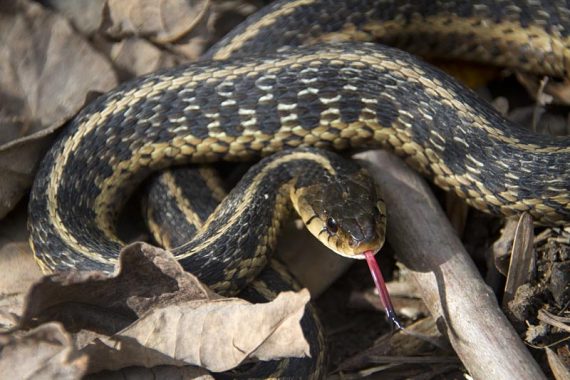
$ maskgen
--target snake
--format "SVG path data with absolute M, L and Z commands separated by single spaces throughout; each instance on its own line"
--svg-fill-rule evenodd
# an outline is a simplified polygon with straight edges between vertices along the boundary
M 172 249 L 183 245 L 194 238 L 227 196 L 226 187 L 218 171 L 211 167 L 178 167 L 163 171 L 149 179 L 144 189 L 142 200 L 143 205 L 144 221 L 155 242 L 166 249 Z M 327 360 L 327 346 L 318 315 L 314 307 L 309 303 L 300 322 L 306 340 L 309 345 L 309 357 L 291 357 L 278 360 L 259 361 L 252 365 L 240 366 L 234 370 L 216 377 L 237 378 L 323 378 Z M 273 300 L 283 291 L 300 290 L 302 286 L 278 259 L 273 258 L 253 281 L 239 293 L 239 297 L 253 303 L 261 303 Z
M 228 161 L 247 161 L 265 157 L 304 155 L 306 163 L 325 171 L 333 156 L 301 150 L 305 147 L 339 151 L 374 148 L 389 149 L 442 189 L 454 192 L 472 206 L 487 213 L 509 216 L 526 212 L 540 225 L 566 225 L 570 219 L 570 138 L 537 135 L 514 124 L 456 80 L 400 48 L 427 58 L 432 56 L 473 61 L 565 79 L 570 75 L 569 5 L 566 1 L 476 0 L 468 2 L 449 0 L 424 1 L 358 0 L 285 0 L 274 2 L 251 16 L 210 49 L 201 61 L 159 71 L 127 82 L 90 103 L 65 127 L 40 164 L 31 191 L 29 206 L 30 244 L 42 269 L 47 272 L 74 269 L 112 271 L 122 244 L 113 226 L 119 209 L 137 185 L 152 172 L 174 165 Z M 250 278 L 249 269 L 260 270 L 253 253 L 228 257 L 229 268 L 212 270 L 212 286 L 231 291 L 234 282 Z M 244 204 L 209 232 L 210 241 L 226 242 L 234 237 L 238 220 L 250 207 Z M 273 218 L 263 234 L 247 233 L 254 251 L 273 238 L 280 221 Z M 193 259 L 216 268 L 216 260 L 195 259 L 196 245 L 212 253 L 195 241 L 175 253 L 183 260 Z M 250 182 L 243 199 L 271 196 L 259 191 L 258 182 Z M 312 228 L 334 230 L 342 226 L 327 229 L 327 218 L 317 218 Z M 328 234 L 316 235 L 326 244 Z M 278 202 L 272 201 L 274 211 L 279 209 Z

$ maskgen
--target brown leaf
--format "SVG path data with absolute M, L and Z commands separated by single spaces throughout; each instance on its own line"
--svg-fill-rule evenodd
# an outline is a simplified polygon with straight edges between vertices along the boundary
M 68 330 L 75 331 L 85 329 L 109 335 L 113 334 L 126 327 L 152 308 L 198 299 L 215 299 L 219 297 L 197 281 L 194 276 L 184 271 L 170 253 L 143 243 L 135 243 L 126 247 L 121 254 L 116 276 L 111 276 L 98 272 L 68 272 L 47 276 L 33 286 L 27 298 L 26 308 L 22 317 L 22 327 L 30 327 L 52 320 L 62 321 Z
M 16 333 L 10 334 L 0 334 L 0 373 L 2 378 L 7 379 L 80 379 L 87 369 L 87 357 L 75 350 L 69 336 L 58 323 L 50 323 L 39 327 L 20 336 Z
M 507 308 L 509 303 L 514 299 L 517 289 L 522 285 L 530 281 L 532 271 L 534 232 L 532 217 L 526 212 L 520 215 L 514 235 L 512 251 L 510 257 L 510 261 L 502 304 L 504 308 Z
M 199 368 L 187 366 L 183 367 L 169 366 L 160 366 L 151 368 L 139 367 L 131 367 L 115 371 L 104 371 L 87 376 L 88 380 L 120 380 L 153 379 L 186 380 L 210 380 L 215 379 L 206 371 Z
M 309 299 L 308 291 L 298 293 L 288 292 L 280 294 L 275 300 L 269 303 L 253 305 L 238 299 L 226 299 L 213 301 L 191 302 L 155 309 L 125 329 L 111 337 L 100 337 L 83 349 L 94 360 L 90 365 L 91 370 L 123 368 L 125 364 L 152 367 L 163 364 L 181 365 L 190 364 L 206 368 L 215 372 L 226 371 L 236 367 L 249 357 L 267 360 L 291 356 L 300 357 L 308 355 L 308 345 L 304 341 L 299 322 L 304 313 L 304 308 Z
M 0 222 L 0 273 L 3 273 L 0 277 L 0 330 L 13 328 L 17 323 L 17 316 L 21 314 L 25 295 L 28 291 L 31 285 L 41 277 L 41 273 L 39 268 L 35 262 L 27 240 L 27 231 L 26 227 L 27 211 L 25 207 L 11 214 L 10 218 Z
M 152 0 L 107 0 L 108 18 L 105 20 L 104 27 L 108 35 L 114 38 L 122 38 L 135 35 L 149 38 L 155 42 L 164 43 L 175 41 L 194 29 L 196 25 L 206 19 L 205 15 L 208 13 L 209 0 L 175 0 L 167 2 L 159 2 Z
M 305 288 L 309 289 L 311 296 L 315 299 L 321 294 L 353 264 L 355 260 L 331 253 L 331 251 L 318 240 L 314 238 L 304 226 L 294 226 L 286 223 L 278 241 L 277 256 L 285 263 L 287 268 L 302 285 Z M 302 252 L 310 252 L 310 254 L 299 254 Z M 315 273 L 320 273 L 316 277 Z
M 0 51 L 0 80 L 2 106 L 2 119 L 14 121 L 11 134 L 3 128 L 4 135 L 0 137 L 1 142 L 6 142 L 42 129 L 49 125 L 60 124 L 76 113 L 79 108 L 83 106 L 85 96 L 90 91 L 106 92 L 117 85 L 112 69 L 107 60 L 90 47 L 70 26 L 66 19 L 41 7 L 35 3 L 23 1 L 5 3 L 0 10 L 0 45 L 6 47 Z
M 495 266 L 499 273 L 505 276 L 507 275 L 510 263 L 510 258 L 512 245 L 515 238 L 516 232 L 519 225 L 519 218 L 511 217 L 506 219 L 504 227 L 502 228 L 501 235 L 493 244 L 492 249 L 493 257 Z
M 161 50 L 154 44 L 144 39 L 136 37 L 131 37 L 118 41 L 120 42 L 111 43 L 105 40 L 100 40 L 96 43 L 100 50 L 105 51 L 119 71 L 122 77 L 128 78 L 143 75 L 157 70 L 163 68 L 172 67 L 179 63 L 179 59 L 165 49 Z
M 115 276 L 107 276 L 97 272 L 77 272 L 46 277 L 32 288 L 22 320 L 22 328 L 53 320 L 62 321 L 68 330 L 79 332 L 75 337 L 77 343 L 90 358 L 90 372 L 106 369 L 116 369 L 137 365 L 148 367 L 163 365 L 191 365 L 202 366 L 213 371 L 224 371 L 235 367 L 250 357 L 266 360 L 284 357 L 307 355 L 309 348 L 299 324 L 310 296 L 307 291 L 284 293 L 269 303 L 252 305 L 240 299 L 223 299 L 198 282 L 194 276 L 184 270 L 169 252 L 141 243 L 134 243 L 121 252 L 119 267 Z
M 204 53 L 205 49 L 213 40 L 212 34 L 208 26 L 208 22 L 202 22 L 197 25 L 197 27 L 179 39 L 174 43 L 168 45 L 167 50 L 172 52 L 181 57 L 186 61 L 195 61 Z M 212 15 L 207 19 L 213 19 Z
M 6 144 L 0 147 L 0 175 L 3 179 L 0 183 L 0 219 L 4 218 L 16 205 L 31 185 L 35 174 L 37 163 L 49 146 L 53 138 L 53 132 L 59 128 L 62 124 L 57 124 L 28 136 Z
M 0 217 L 4 216 L 18 202 L 26 188 L 30 186 L 36 164 L 49 143 L 49 135 L 71 117 L 83 106 L 86 95 L 89 91 L 105 92 L 114 87 L 116 82 L 112 68 L 105 58 L 92 49 L 70 26 L 64 18 L 45 9 L 36 3 L 22 0 L 0 4 L 0 52 L 0 118 L 1 124 L 0 145 L 0 170 L 3 180 L 0 186 Z M 46 131 L 18 141 L 12 141 L 42 130 Z
M 564 364 L 563 360 L 551 349 L 547 347 L 545 350 L 546 352 L 549 366 L 553 373 L 555 380 L 570 380 L 570 368 Z
M 94 33 L 100 28 L 103 17 L 103 11 L 106 1 L 107 0 L 76 0 L 72 1 L 64 0 L 43 0 L 42 3 L 60 13 L 70 20 L 74 27 L 82 33 L 86 35 L 90 35 Z

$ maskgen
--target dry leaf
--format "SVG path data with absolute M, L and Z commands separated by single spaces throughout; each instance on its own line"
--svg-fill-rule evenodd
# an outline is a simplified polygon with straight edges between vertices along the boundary
M 92 49 L 70 26 L 65 18 L 46 10 L 36 3 L 22 0 L 0 3 L 0 56 L 0 118 L 2 125 L 0 137 L 0 154 L 0 171 L 3 180 L 0 186 L 0 218 L 13 208 L 31 183 L 37 161 L 41 157 L 49 142 L 49 135 L 71 117 L 83 106 L 86 96 L 90 91 L 105 92 L 114 87 L 116 82 L 112 68 L 105 58 Z M 16 141 L 12 140 L 41 131 L 37 135 Z
M 69 19 L 75 28 L 85 35 L 90 35 L 94 33 L 100 28 L 103 17 L 103 11 L 106 1 L 107 0 L 76 0 L 72 1 L 66 0 L 43 0 L 42 3 L 60 13 Z
M 41 271 L 35 262 L 30 248 L 28 242 L 24 241 L 20 242 L 10 242 L 5 244 L 1 244 L 0 251 L 0 269 L 3 274 L 0 283 L 0 331 L 4 328 L 11 328 L 16 322 L 15 316 L 20 314 L 24 303 L 24 297 L 30 286 L 41 277 Z
M 139 36 L 146 37 L 156 42 L 163 43 L 172 42 L 180 38 L 195 28 L 197 24 L 206 19 L 210 2 L 206 0 L 174 0 L 166 2 L 158 2 L 154 0 L 107 0 L 107 7 L 108 18 L 105 22 L 104 27 L 107 34 L 114 38 L 122 38 L 132 36 Z
M 531 280 L 532 267 L 532 263 L 534 255 L 533 247 L 534 237 L 533 221 L 531 216 L 525 212 L 519 218 L 513 239 L 513 244 L 510 258 L 510 262 L 505 287 L 505 291 L 502 302 L 503 308 L 507 308 L 509 303 L 514 299 L 517 289 L 524 284 Z
M 194 276 L 184 271 L 170 253 L 143 243 L 135 243 L 126 247 L 121 253 L 116 276 L 111 276 L 98 272 L 68 272 L 47 276 L 33 286 L 28 296 L 24 313 L 22 317 L 22 326 L 27 328 L 52 320 L 62 321 L 68 330 L 75 331 L 85 329 L 111 335 L 126 327 L 151 309 L 192 300 L 213 299 L 221 298 L 197 281 Z
M 35 261 L 27 240 L 28 238 L 26 226 L 27 214 L 26 207 L 21 207 L 16 212 L 11 214 L 10 218 L 0 222 L 0 273 L 3 273 L 0 277 L 0 331 L 14 327 L 18 323 L 17 315 L 20 315 L 24 302 L 24 298 L 30 287 L 33 283 L 41 278 L 41 272 Z
M 503 276 L 507 275 L 510 263 L 511 248 L 514 240 L 519 222 L 519 218 L 515 217 L 511 217 L 506 219 L 504 227 L 502 228 L 501 235 L 493 244 L 492 251 L 495 267 Z
M 207 21 L 197 25 L 197 27 L 179 39 L 175 43 L 167 45 L 167 50 L 172 52 L 190 62 L 195 61 L 201 57 L 207 47 L 213 40 Z
M 300 357 L 308 355 L 308 344 L 304 340 L 299 323 L 304 313 L 304 308 L 309 299 L 307 290 L 300 293 L 285 292 L 269 303 L 253 305 L 238 299 L 226 299 L 207 302 L 203 301 L 183 303 L 153 310 L 127 328 L 112 337 L 100 337 L 83 349 L 94 361 L 89 365 L 92 371 L 123 368 L 125 364 L 152 367 L 163 364 L 181 365 L 188 364 L 199 366 L 215 372 L 222 372 L 235 368 L 249 357 L 268 360 L 284 357 Z
M 566 261 L 558 262 L 552 262 L 551 273 L 550 282 L 549 280 L 548 286 L 553 298 L 558 305 L 567 305 L 570 301 L 570 261 Z
M 286 224 L 282 232 L 278 241 L 277 256 L 286 264 L 287 270 L 293 274 L 295 279 L 299 281 L 303 287 L 309 289 L 312 298 L 316 298 L 321 294 L 356 261 L 333 253 L 318 240 L 313 237 L 304 225 L 300 228 Z M 316 277 L 315 273 L 320 273 Z
M 3 379 L 80 379 L 87 369 L 87 357 L 74 349 L 69 336 L 58 323 L 50 323 L 39 327 L 20 336 L 15 333 L 11 334 L 0 334 L 0 374 Z
M 155 45 L 142 38 L 133 37 L 127 38 L 115 43 L 110 43 L 104 39 L 97 42 L 97 46 L 109 56 L 115 66 L 120 71 L 121 77 L 133 77 L 143 75 L 157 70 L 163 68 L 172 67 L 179 63 L 179 59 L 174 55 L 165 50 L 161 50 Z
M 152 380 L 157 379 L 180 380 L 210 380 L 214 379 L 208 372 L 202 369 L 194 367 L 159 366 L 151 368 L 139 367 L 131 367 L 115 371 L 103 371 L 99 373 L 90 375 L 86 378 L 89 380 L 136 380 L 145 379 Z
M 3 179 L 0 183 L 0 219 L 4 218 L 16 205 L 31 185 L 35 174 L 37 163 L 51 143 L 53 136 L 53 132 L 62 125 L 58 124 L 36 133 L 30 136 L 22 138 L 7 144 L 0 146 L 0 175 Z
M 2 109 L 1 119 L 13 121 L 11 134 L 4 128 L 0 141 L 4 143 L 32 133 L 51 125 L 60 124 L 76 113 L 83 105 L 86 94 L 90 91 L 105 92 L 114 87 L 116 83 L 112 68 L 107 60 L 90 47 L 71 27 L 66 19 L 31 2 L 20 1 L 4 3 L 0 10 L 0 45 L 4 47 L 0 52 L 0 81 Z
M 570 368 L 566 366 L 561 358 L 551 349 L 547 347 L 545 350 L 546 352 L 549 366 L 553 373 L 555 380 L 570 380 Z
M 34 286 L 30 292 L 21 325 L 26 328 L 53 320 L 62 322 L 68 331 L 82 332 L 74 336 L 78 345 L 90 357 L 89 370 L 94 372 L 106 369 L 116 369 L 138 365 L 148 367 L 163 365 L 198 365 L 217 372 L 234 368 L 248 358 L 264 360 L 286 357 L 299 357 L 308 355 L 309 348 L 300 325 L 309 297 L 308 291 L 283 293 L 272 302 L 252 305 L 240 299 L 224 299 L 213 293 L 182 268 L 170 253 L 143 243 L 134 243 L 121 252 L 119 267 L 116 276 L 107 276 L 97 272 L 80 272 L 48 276 Z

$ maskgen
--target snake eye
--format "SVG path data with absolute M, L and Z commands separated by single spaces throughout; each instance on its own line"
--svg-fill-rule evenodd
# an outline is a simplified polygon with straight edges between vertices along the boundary
M 326 223 L 326 227 L 329 232 L 329 233 L 334 234 L 338 231 L 338 227 L 337 223 L 334 218 L 330 217 L 328 217 Z

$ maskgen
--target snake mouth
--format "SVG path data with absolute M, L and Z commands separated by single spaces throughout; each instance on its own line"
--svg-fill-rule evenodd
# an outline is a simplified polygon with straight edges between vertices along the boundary
M 353 259 L 364 260 L 366 259 L 366 252 L 371 252 L 373 255 L 379 252 L 382 247 L 385 241 L 379 237 L 372 241 L 371 240 L 358 242 L 351 244 L 351 240 L 347 243 L 343 241 L 339 241 L 334 252 L 342 256 Z
M 385 241 L 384 226 L 379 230 L 371 230 L 366 234 L 357 235 L 344 233 L 336 237 L 335 246 L 333 249 L 339 255 L 353 259 L 365 260 L 365 252 L 372 252 L 372 254 L 377 254 L 383 246 Z

